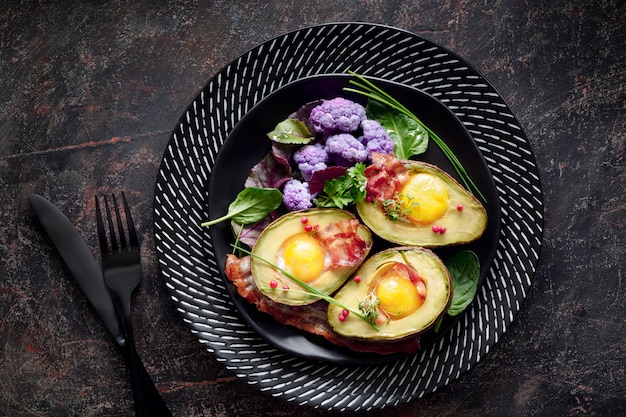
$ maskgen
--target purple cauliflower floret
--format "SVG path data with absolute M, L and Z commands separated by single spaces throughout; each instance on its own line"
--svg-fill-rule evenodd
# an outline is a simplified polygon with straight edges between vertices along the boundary
M 393 141 L 385 129 L 376 121 L 367 119 L 361 123 L 363 134 L 360 139 L 365 146 L 370 161 L 372 153 L 392 154 L 394 150 L 394 145 Z
M 306 182 L 302 182 L 296 179 L 292 179 L 285 183 L 283 190 L 283 203 L 288 210 L 293 211 L 307 209 L 312 207 L 312 196 L 310 193 L 308 184 Z
M 356 138 L 352 135 L 347 133 L 341 133 L 328 137 L 326 143 L 325 147 L 329 157 L 333 159 L 336 165 L 345 166 L 351 166 L 358 162 L 362 162 L 366 160 L 368 155 L 364 145 Z
M 366 119 L 365 108 L 361 105 L 342 97 L 338 97 L 333 99 L 324 101 L 319 105 L 312 109 L 310 115 L 310 121 L 313 127 L 316 132 L 329 133 L 334 131 L 345 132 L 351 132 L 356 130 L 361 122 Z
M 305 180 L 310 180 L 314 172 L 327 168 L 327 164 L 329 159 L 327 152 L 322 144 L 317 143 L 312 145 L 305 145 L 294 153 L 293 158 Z

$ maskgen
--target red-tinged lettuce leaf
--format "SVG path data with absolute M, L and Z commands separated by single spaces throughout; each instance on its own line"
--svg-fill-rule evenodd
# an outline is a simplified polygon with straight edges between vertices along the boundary
M 302 122 L 306 125 L 310 132 L 315 132 L 312 124 L 310 121 L 310 114 L 312 109 L 317 106 L 321 104 L 324 100 L 315 100 L 317 101 L 310 102 L 302 106 L 295 112 L 288 117 L 291 118 L 296 119 Z
M 330 167 L 314 172 L 310 180 L 308 181 L 310 193 L 314 195 L 322 191 L 324 187 L 325 182 L 339 177 L 345 174 L 347 170 L 347 167 L 337 166 L 330 166 Z
M 270 152 L 265 158 L 258 163 L 252 168 L 248 177 L 245 182 L 245 187 L 270 188 L 275 188 L 279 189 L 284 183 L 291 179 L 291 172 L 289 172 L 280 164 L 276 160 Z
M 298 147 L 293 145 L 281 144 L 274 142 L 272 144 L 272 154 L 274 158 L 276 163 L 282 167 L 285 171 L 286 175 L 293 176 L 293 172 L 291 164 L 291 159 L 293 156 L 293 154 Z
M 259 236 L 264 229 L 274 220 L 279 216 L 275 213 L 273 213 L 268 216 L 262 220 L 254 224 L 242 225 L 233 222 L 231 223 L 235 236 L 239 236 L 239 241 L 247 245 L 251 248 L 253 248 Z

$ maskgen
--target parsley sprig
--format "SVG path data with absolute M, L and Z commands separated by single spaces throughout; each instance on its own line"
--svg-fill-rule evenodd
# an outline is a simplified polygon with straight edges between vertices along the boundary
M 365 174 L 366 165 L 363 163 L 358 163 L 347 169 L 346 173 L 339 177 L 326 181 L 322 192 L 319 196 L 315 198 L 314 203 L 317 207 L 332 207 L 343 208 L 351 204 L 362 202 L 366 196 L 366 192 L 367 178 Z

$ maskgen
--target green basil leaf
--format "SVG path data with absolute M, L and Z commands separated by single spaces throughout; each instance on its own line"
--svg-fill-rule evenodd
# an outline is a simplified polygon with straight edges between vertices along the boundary
M 230 219 L 234 222 L 241 225 L 254 223 L 261 220 L 278 207 L 282 202 L 282 194 L 279 189 L 271 188 L 264 188 L 248 187 L 243 189 L 229 206 L 227 214 L 221 217 L 201 224 L 203 228 Z
M 399 111 L 376 100 L 369 100 L 366 107 L 366 113 L 368 118 L 378 121 L 391 137 L 394 143 L 394 154 L 400 159 L 408 159 L 413 156 L 421 154 L 427 150 L 429 137 L 428 132 L 414 119 Z
M 454 317 L 464 311 L 473 300 L 475 296 L 479 279 L 480 271 L 480 266 L 477 255 L 468 250 L 464 250 L 457 253 L 446 261 L 446 265 L 451 276 L 453 288 L 453 298 L 447 314 Z
M 271 141 L 286 144 L 306 144 L 310 142 L 314 139 L 306 125 L 300 120 L 289 118 L 277 124 L 275 128 L 270 132 L 267 135 Z

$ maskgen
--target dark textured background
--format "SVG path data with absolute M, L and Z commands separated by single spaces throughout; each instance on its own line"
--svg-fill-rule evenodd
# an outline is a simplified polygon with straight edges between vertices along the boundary
M 364 21 L 401 27 L 451 49 L 476 67 L 507 101 L 524 128 L 534 150 L 544 190 L 545 226 L 542 254 L 533 285 L 518 317 L 489 355 L 448 387 L 424 398 L 375 414 L 389 416 L 626 416 L 626 285 L 622 281 L 626 242 L 625 208 L 626 86 L 626 9 L 622 1 L 513 1 L 393 1 L 387 0 L 283 1 L 4 1 L 0 6 L 0 384 L 0 416 L 131 416 L 132 400 L 127 371 L 120 354 L 38 224 L 26 201 L 29 194 L 37 191 L 59 205 L 97 252 L 94 222 L 88 207 L 96 193 L 125 188 L 141 235 L 144 278 L 135 298 L 135 326 L 139 352 L 175 416 L 319 416 L 322 412 L 270 397 L 236 377 L 211 357 L 184 326 L 158 273 L 151 227 L 153 189 L 158 166 L 171 132 L 187 105 L 215 72 L 250 48 L 277 35 L 306 26 L 334 21 Z

